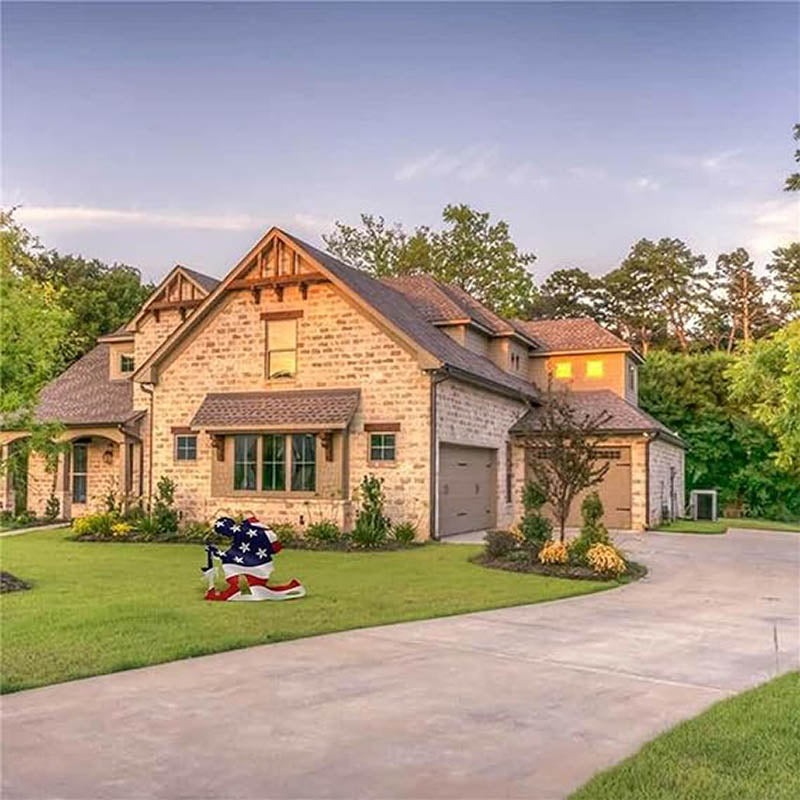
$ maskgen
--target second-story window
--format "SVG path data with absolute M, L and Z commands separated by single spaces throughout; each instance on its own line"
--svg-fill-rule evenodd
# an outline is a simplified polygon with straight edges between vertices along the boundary
M 120 356 L 120 373 L 129 373 L 134 371 L 135 362 L 134 361 L 134 357 L 131 355 L 126 355 L 124 354 Z
M 292 378 L 296 373 L 297 333 L 297 319 L 283 319 L 281 320 L 268 320 L 267 325 L 267 375 L 268 379 Z
M 588 360 L 586 363 L 586 378 L 602 378 L 604 374 L 604 362 L 601 360 Z
M 628 381 L 629 389 L 633 392 L 636 388 L 636 367 L 632 365 L 629 365 L 628 370 Z
M 568 361 L 555 362 L 554 374 L 556 379 L 567 379 L 572 378 L 573 373 L 572 370 L 572 362 Z

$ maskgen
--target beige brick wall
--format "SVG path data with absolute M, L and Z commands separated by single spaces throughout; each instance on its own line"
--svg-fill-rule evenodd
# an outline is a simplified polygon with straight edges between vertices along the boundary
M 311 285 L 305 301 L 296 287 L 285 288 L 283 302 L 278 302 L 273 293 L 264 290 L 257 305 L 251 292 L 230 293 L 199 331 L 161 368 L 154 398 L 153 476 L 168 475 L 177 483 L 176 500 L 187 517 L 210 520 L 218 511 L 251 512 L 268 521 L 306 522 L 330 517 L 347 526 L 353 518 L 352 494 L 367 471 L 384 478 L 389 513 L 395 521 L 409 520 L 418 524 L 421 537 L 428 535 L 430 381 L 413 356 L 331 284 Z M 174 461 L 172 426 L 187 426 L 207 392 L 336 388 L 360 388 L 361 398 L 346 444 L 349 452 L 346 489 L 335 496 L 293 497 L 290 492 L 278 499 L 255 493 L 245 496 L 212 496 L 211 485 L 212 461 L 215 456 L 208 435 L 198 435 L 198 461 Z M 265 378 L 265 325 L 260 313 L 302 309 L 297 336 L 297 377 L 270 381 Z M 364 423 L 398 422 L 401 428 L 397 435 L 398 460 L 395 465 L 369 465 Z
M 683 449 L 662 439 L 656 439 L 650 442 L 649 453 L 650 477 L 649 493 L 650 505 L 649 525 L 653 527 L 661 523 L 665 515 L 664 511 L 665 505 L 669 516 L 683 516 L 685 502 L 684 453 Z M 674 469 L 674 480 L 670 475 Z
M 518 510 L 518 498 L 523 480 L 522 475 L 523 465 L 521 448 L 512 448 L 512 465 L 513 481 L 511 502 L 506 502 L 506 463 L 505 448 L 509 440 L 508 429 L 527 411 L 524 402 L 488 391 L 454 379 L 449 379 L 437 385 L 437 442 L 489 448 L 496 451 L 497 526 L 501 528 L 509 527 L 515 520 Z

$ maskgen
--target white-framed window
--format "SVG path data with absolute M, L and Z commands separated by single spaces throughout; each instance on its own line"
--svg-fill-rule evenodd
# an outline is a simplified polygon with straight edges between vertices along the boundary
M 86 503 L 88 490 L 88 442 L 75 442 L 72 446 L 72 499 L 73 503 Z
M 191 434 L 185 435 L 177 435 L 175 439 L 175 451 L 176 461 L 197 460 L 197 435 Z
M 396 433 L 383 433 L 379 432 L 370 434 L 369 451 L 369 460 L 377 462 L 394 462 L 396 459 Z
M 295 376 L 297 365 L 297 319 L 271 319 L 267 321 L 267 375 L 268 379 L 290 378 Z

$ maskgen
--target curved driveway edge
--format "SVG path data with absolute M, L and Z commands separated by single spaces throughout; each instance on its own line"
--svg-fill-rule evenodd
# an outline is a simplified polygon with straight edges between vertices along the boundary
M 798 578 L 800 535 L 736 530 L 722 536 L 659 534 L 625 538 L 622 546 L 651 569 L 647 579 L 620 589 L 553 602 L 353 631 L 230 652 L 7 695 L 2 702 L 3 798 L 223 798 L 560 798 L 677 721 L 695 715 L 711 703 L 798 666 Z

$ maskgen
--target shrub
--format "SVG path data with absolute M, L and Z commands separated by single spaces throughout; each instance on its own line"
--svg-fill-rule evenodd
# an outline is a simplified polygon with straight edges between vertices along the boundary
M 337 525 L 333 521 L 327 520 L 323 520 L 309 525 L 306 531 L 305 537 L 307 541 L 313 545 L 320 546 L 325 546 L 336 545 L 342 542 L 344 537 Z
M 561 541 L 550 541 L 542 547 L 539 553 L 539 559 L 542 564 L 565 564 L 568 560 L 568 553 L 567 548 Z
M 365 475 L 362 480 L 359 489 L 361 504 L 351 537 L 354 545 L 365 548 L 376 548 L 384 545 L 388 537 L 390 526 L 390 519 L 384 514 L 385 498 L 383 490 L 383 480 L 371 475 Z
M 486 556 L 492 559 L 503 558 L 513 551 L 517 545 L 517 540 L 511 532 L 502 530 L 488 532 L 485 537 L 485 550 Z
M 617 549 L 611 545 L 599 543 L 592 546 L 588 551 L 586 556 L 588 565 L 592 568 L 595 573 L 602 575 L 620 575 L 626 571 L 627 567 L 626 563 Z
M 523 488 L 522 495 L 524 514 L 518 528 L 526 546 L 535 554 L 552 538 L 552 522 L 541 515 L 541 509 L 547 499 L 544 490 L 536 483 L 527 480 Z
M 204 543 L 209 542 L 213 538 L 214 532 L 211 526 L 208 522 L 202 521 L 188 520 L 181 525 L 180 532 L 180 539 L 190 542 Z
M 417 533 L 416 526 L 410 522 L 403 522 L 391 527 L 391 536 L 395 542 L 403 546 L 409 545 L 415 541 Z
M 570 558 L 573 563 L 587 566 L 591 566 L 587 560 L 588 551 L 596 544 L 611 546 L 611 540 L 605 525 L 600 521 L 604 512 L 602 503 L 597 492 L 591 492 L 584 500 L 581 506 L 581 512 L 583 523 L 579 536 L 570 543 L 569 548 Z
M 157 491 L 152 514 L 156 524 L 158 534 L 169 534 L 177 531 L 179 516 L 178 512 L 174 507 L 174 496 L 176 485 L 169 477 L 161 475 L 157 484 Z
M 106 512 L 101 512 L 84 516 L 73 521 L 73 530 L 77 536 L 90 535 L 100 538 L 111 538 L 113 535 L 113 528 L 115 524 L 119 522 L 118 517 L 114 514 Z
M 158 521 L 154 516 L 144 515 L 136 522 L 136 527 L 140 534 L 140 538 L 145 541 L 150 541 L 159 534 L 160 530 Z
M 59 518 L 60 510 L 60 504 L 58 498 L 53 494 L 51 494 L 48 499 L 45 507 L 44 518 L 46 521 L 51 522 Z
M 280 523 L 267 525 L 276 535 L 278 539 L 284 547 L 291 547 L 299 545 L 302 541 L 303 537 L 291 523 Z

